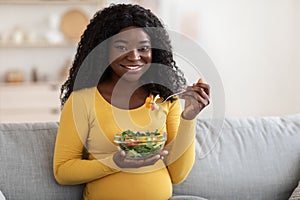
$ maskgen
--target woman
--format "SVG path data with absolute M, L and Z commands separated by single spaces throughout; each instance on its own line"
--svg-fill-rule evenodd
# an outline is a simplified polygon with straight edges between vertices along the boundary
M 75 59 L 68 78 L 61 90 L 62 111 L 54 153 L 54 176 L 59 183 L 64 185 L 85 184 L 84 199 L 101 199 L 110 200 L 135 199 L 168 200 L 172 195 L 172 184 L 177 184 L 184 180 L 193 165 L 195 152 L 194 148 L 195 118 L 202 109 L 209 104 L 209 86 L 201 80 L 191 86 L 185 86 L 186 82 L 181 71 L 177 67 L 173 59 L 169 37 L 161 22 L 151 11 L 137 5 L 118 4 L 110 6 L 96 13 L 81 38 Z M 113 142 L 114 134 L 128 129 L 136 131 L 153 131 L 157 130 L 161 133 L 167 133 L 167 141 L 164 150 L 149 158 L 140 160 L 128 159 L 123 151 L 119 150 Z M 150 109 L 146 101 L 151 97 L 159 95 L 163 99 L 184 87 L 186 91 L 179 96 L 185 100 L 184 108 L 182 112 L 179 100 L 175 97 L 156 107 L 157 109 Z M 96 84 L 84 84 L 80 74 L 84 74 L 85 80 L 91 80 L 95 73 L 85 75 L 84 63 L 92 63 L 98 79 Z M 98 56 L 91 58 L 104 62 L 86 62 L 87 58 L 93 53 Z M 94 51 L 98 46 L 107 51 Z M 86 151 L 87 157 L 83 158 Z

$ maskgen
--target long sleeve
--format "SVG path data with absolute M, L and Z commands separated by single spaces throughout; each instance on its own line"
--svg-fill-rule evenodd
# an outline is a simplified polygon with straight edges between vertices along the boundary
M 85 141 L 87 137 L 89 131 L 88 112 L 87 108 L 83 99 L 77 96 L 76 97 L 76 103 L 73 107 L 74 96 L 73 93 L 65 104 L 62 112 L 58 131 L 56 141 L 54 155 L 54 160 L 53 165 L 54 175 L 58 183 L 66 185 L 80 184 L 90 182 L 113 173 L 117 172 L 119 171 L 108 166 L 95 159 L 93 160 L 86 160 L 82 159 L 83 150 Z M 74 110 L 75 106 L 76 106 L 77 115 Z M 110 159 L 112 160 L 112 156 Z
M 167 161 L 168 166 L 167 167 L 173 184 L 178 184 L 186 178 L 190 171 L 194 163 L 195 157 L 195 124 L 196 120 L 186 120 L 181 117 L 181 111 L 180 102 L 178 101 L 172 105 L 169 110 L 167 117 L 167 128 L 168 136 L 170 140 L 167 145 L 167 149 L 169 153 Z

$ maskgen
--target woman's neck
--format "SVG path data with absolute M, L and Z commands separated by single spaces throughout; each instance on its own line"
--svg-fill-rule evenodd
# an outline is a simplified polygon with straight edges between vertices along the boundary
M 126 109 L 133 109 L 142 106 L 145 102 L 146 97 L 149 95 L 147 90 L 143 87 L 141 85 L 139 82 L 132 82 L 120 79 L 116 81 L 115 79 L 108 79 L 101 82 L 98 86 L 98 90 L 103 97 L 107 101 L 111 104 L 119 108 Z

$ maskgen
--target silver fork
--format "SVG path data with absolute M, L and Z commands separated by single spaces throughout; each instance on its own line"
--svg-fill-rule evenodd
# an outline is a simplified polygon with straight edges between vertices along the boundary
M 183 93 L 187 90 L 184 90 L 173 94 L 169 96 L 161 102 L 156 103 L 158 104 L 163 104 L 164 103 L 172 97 Z

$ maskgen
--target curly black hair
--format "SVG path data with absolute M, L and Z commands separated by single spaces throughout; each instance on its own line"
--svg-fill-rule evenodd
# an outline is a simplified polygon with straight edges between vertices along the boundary
M 62 84 L 60 98 L 62 107 L 74 89 L 74 85 L 77 74 L 84 60 L 93 49 L 98 45 L 114 35 L 117 34 L 123 29 L 130 26 L 141 27 L 150 36 L 152 49 L 152 63 L 155 63 L 154 67 L 151 66 L 141 79 L 146 83 L 143 87 L 144 87 L 151 93 L 155 95 L 158 94 L 164 98 L 177 91 L 182 89 L 183 86 L 186 85 L 186 80 L 182 72 L 176 64 L 173 58 L 171 43 L 168 33 L 159 19 L 148 9 L 146 9 L 138 5 L 126 4 L 113 4 L 95 13 L 95 14 L 84 32 L 78 45 L 74 61 L 69 72 L 69 77 L 63 85 Z M 102 75 L 99 79 L 99 83 L 109 77 L 111 68 L 109 67 L 107 51 L 97 57 L 104 60 L 101 67 L 103 71 Z M 171 99 L 172 102 L 175 99 Z

